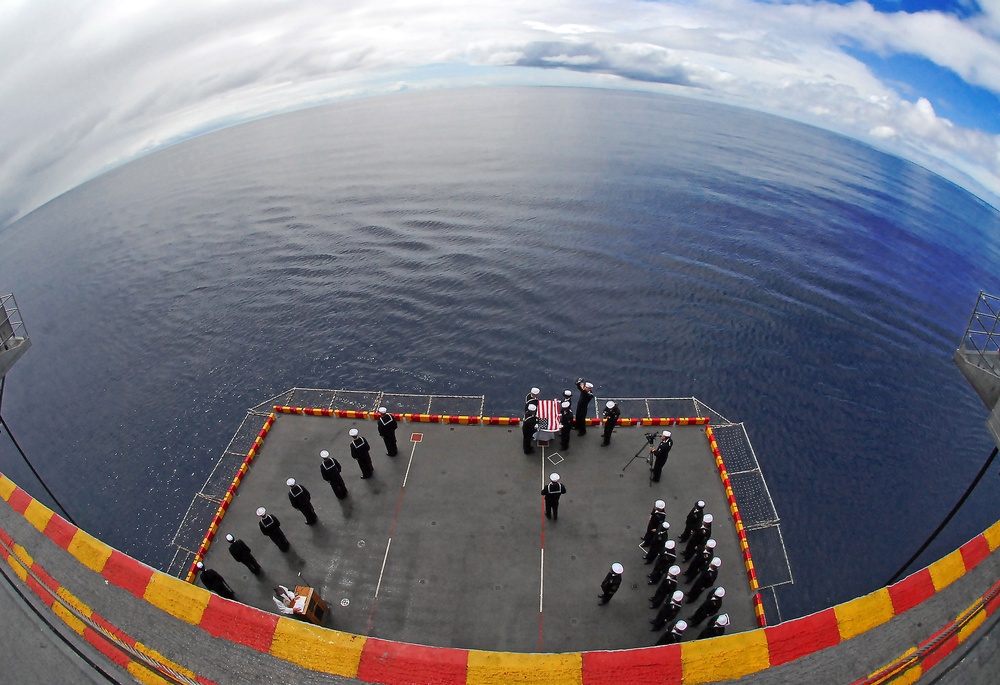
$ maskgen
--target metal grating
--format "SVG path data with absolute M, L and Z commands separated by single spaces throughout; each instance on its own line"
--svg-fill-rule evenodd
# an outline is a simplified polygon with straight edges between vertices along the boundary
M 713 426 L 713 431 L 720 450 L 723 455 L 727 470 L 731 477 L 735 474 L 748 471 L 759 471 L 759 467 L 742 424 L 731 424 L 727 426 Z
M 778 520 L 774 506 L 768 494 L 762 478 L 758 471 L 730 474 L 730 480 L 744 525 L 748 529 L 777 524 Z

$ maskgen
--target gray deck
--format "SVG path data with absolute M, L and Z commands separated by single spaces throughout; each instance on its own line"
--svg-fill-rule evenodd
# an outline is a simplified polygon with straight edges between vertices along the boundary
M 326 627 L 380 638 L 434 646 L 527 652 L 556 652 L 637 647 L 653 644 L 659 634 L 650 631 L 647 573 L 638 544 L 654 500 L 662 497 L 678 536 L 694 499 L 704 499 L 716 519 L 713 531 L 723 563 L 718 583 L 728 589 L 723 608 L 733 619 L 732 633 L 756 627 L 746 574 L 721 482 L 702 426 L 672 427 L 675 444 L 661 482 L 650 487 L 648 468 L 641 458 L 622 470 L 645 441 L 643 427 L 617 429 L 610 447 L 601 447 L 600 430 L 592 427 L 582 439 L 575 434 L 565 455 L 546 447 L 529 456 L 522 453 L 520 427 L 399 423 L 399 456 L 388 458 L 372 421 L 279 414 L 226 516 L 204 562 L 224 575 L 242 602 L 272 611 L 271 590 L 274 584 L 315 586 L 331 608 Z M 310 490 L 320 521 L 310 528 L 288 502 L 284 481 L 293 476 Z M 319 450 L 328 449 L 342 464 L 350 496 L 338 501 L 319 473 Z M 254 511 L 260 505 L 279 517 L 293 548 L 286 556 L 259 532 Z M 366 481 L 349 455 L 348 431 L 356 426 L 371 443 L 376 476 Z M 544 519 L 540 488 L 552 470 L 559 471 L 566 486 L 557 523 Z M 228 555 L 225 533 L 245 539 L 265 570 L 259 581 Z M 614 560 L 625 566 L 623 587 L 607 606 L 598 606 L 599 583 Z M 697 603 L 685 607 L 680 616 L 691 615 Z M 411 442 L 412 433 L 422 433 L 422 442 Z

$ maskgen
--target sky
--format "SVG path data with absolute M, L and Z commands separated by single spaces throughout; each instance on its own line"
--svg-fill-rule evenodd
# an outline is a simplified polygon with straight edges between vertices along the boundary
M 701 98 L 764 111 L 841 133 L 922 165 L 1000 208 L 1000 0 L 877 0 L 869 2 L 718 0 L 508 0 L 485 3 L 474 0 L 404 1 L 190 0 L 0 0 L 0 228 L 91 178 L 165 146 L 233 124 L 342 99 L 417 89 L 487 85 L 557 85 L 631 89 Z

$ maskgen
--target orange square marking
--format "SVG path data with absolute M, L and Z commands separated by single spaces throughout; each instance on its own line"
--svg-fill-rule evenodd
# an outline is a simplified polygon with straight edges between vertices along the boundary
M 412 433 L 411 436 L 411 441 L 416 443 L 417 442 L 421 442 L 423 437 L 422 433 Z

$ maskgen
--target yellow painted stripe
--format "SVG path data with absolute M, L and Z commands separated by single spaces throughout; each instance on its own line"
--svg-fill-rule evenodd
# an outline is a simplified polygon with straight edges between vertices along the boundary
M 321 628 L 284 617 L 280 617 L 273 636 L 270 653 L 274 656 L 311 670 L 352 678 L 356 677 L 366 637 Z
M 193 680 L 197 677 L 196 673 L 174 662 L 167 658 L 159 652 L 137 642 L 135 645 L 135 649 L 142 654 L 150 658 L 153 662 L 166 667 Z
M 752 631 L 722 637 L 710 640 L 695 640 L 681 643 L 682 672 L 684 685 L 694 685 L 736 679 L 766 669 L 770 666 L 768 646 L 766 637 L 763 631 Z
M 73 631 L 82 636 L 85 632 L 86 626 L 78 617 L 61 604 L 57 602 L 52 605 L 53 612 L 69 626 Z
M 88 618 L 92 616 L 92 609 L 80 601 L 78 598 L 63 587 L 60 587 L 56 592 L 56 594 L 63 603 L 67 604 L 77 612 Z
M 958 633 L 958 642 L 961 643 L 965 641 L 985 620 L 987 616 L 985 610 L 981 610 L 976 612 L 966 625 L 962 627 Z
M 27 575 L 27 571 L 17 560 L 12 554 L 7 559 L 8 564 L 15 573 L 22 581 L 26 581 Z
M 172 681 L 167 680 L 158 674 L 146 667 L 134 661 L 130 661 L 127 667 L 128 673 L 133 676 L 136 680 L 145 685 L 171 685 Z
M 894 615 L 891 599 L 887 589 L 883 588 L 870 594 L 834 607 L 841 639 L 847 640 L 889 621 Z
M 176 617 L 192 625 L 198 625 L 207 606 L 210 598 L 210 593 L 206 590 L 185 582 L 179 579 L 159 573 L 154 573 L 144 593 L 144 599 L 151 604 Z
M 936 591 L 940 591 L 964 575 L 966 571 L 964 560 L 960 550 L 955 551 L 933 563 L 928 568 L 929 572 Z
M 44 531 L 53 515 L 51 510 L 36 500 L 33 499 L 28 505 L 24 513 L 24 518 L 35 527 L 39 532 Z
M 0 497 L 7 502 L 16 488 L 16 485 L 8 478 L 0 473 Z
M 101 572 L 112 553 L 112 548 L 81 530 L 78 529 L 66 550 L 85 566 L 99 573 Z
M 582 657 L 581 653 L 557 654 L 525 654 L 498 652 L 470 651 L 468 656 L 467 677 L 467 685 L 505 685 L 509 683 L 531 683 L 541 685 L 582 684 Z
M 25 548 L 19 544 L 15 543 L 12 548 L 12 552 L 17 558 L 26 568 L 30 568 L 34 563 L 34 561 Z
M 990 551 L 992 551 L 1000 547 L 1000 521 L 998 521 L 985 530 L 983 534 L 988 543 Z

